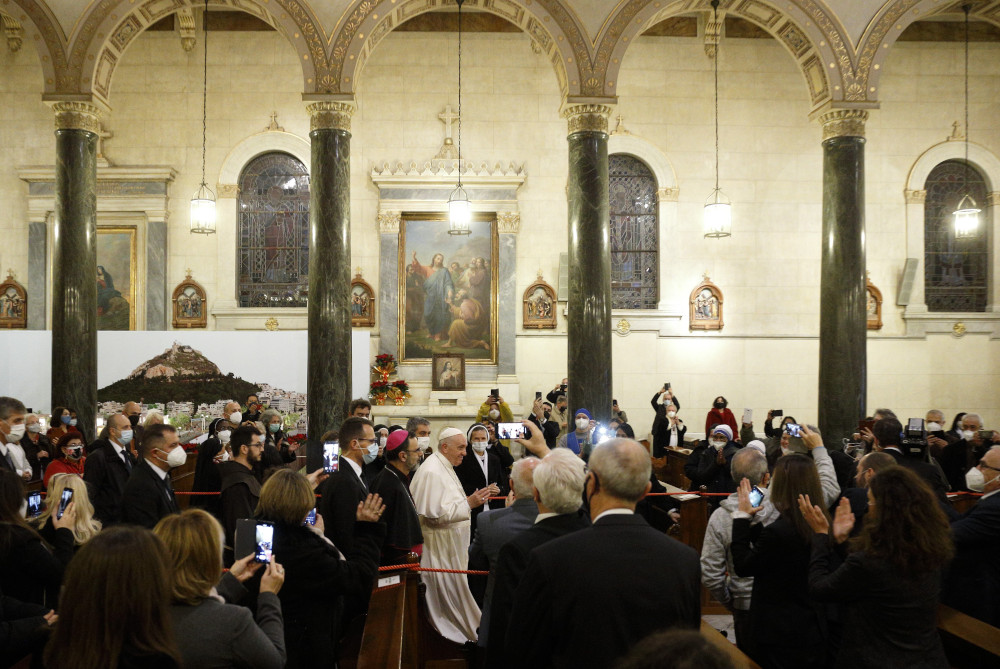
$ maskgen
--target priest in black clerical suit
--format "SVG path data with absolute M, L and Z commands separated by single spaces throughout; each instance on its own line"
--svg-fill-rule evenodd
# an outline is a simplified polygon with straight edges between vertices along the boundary
M 500 492 L 495 496 L 506 497 L 509 491 L 508 474 L 501 464 L 499 456 L 488 447 L 489 433 L 486 427 L 481 424 L 475 424 L 467 432 L 469 450 L 459 465 L 454 468 L 466 494 L 470 495 L 476 491 L 486 487 L 490 484 L 495 484 Z M 478 515 L 484 510 L 483 506 L 472 509 L 470 536 L 474 536 Z M 504 500 L 492 500 L 488 508 L 504 508 Z
M 422 458 L 422 452 L 416 441 L 416 436 L 404 430 L 398 430 L 389 435 L 385 450 L 385 466 L 375 477 L 370 487 L 371 492 L 380 495 L 386 507 L 381 520 L 387 526 L 386 537 L 382 548 L 381 565 L 389 565 L 405 563 L 408 555 L 412 552 L 421 553 L 423 538 L 418 518 L 409 488 L 409 479 Z

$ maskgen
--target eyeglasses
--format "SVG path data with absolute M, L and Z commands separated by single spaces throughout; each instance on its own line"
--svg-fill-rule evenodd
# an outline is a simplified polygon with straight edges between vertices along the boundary
M 378 439 L 376 438 L 370 438 L 372 439 L 366 438 L 359 438 L 355 441 L 373 443 L 378 441 Z
M 981 468 L 988 469 L 994 471 L 1000 472 L 1000 468 L 990 466 L 980 462 L 978 466 Z

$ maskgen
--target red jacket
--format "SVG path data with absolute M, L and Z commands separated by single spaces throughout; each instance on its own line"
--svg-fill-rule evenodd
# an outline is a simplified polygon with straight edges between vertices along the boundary
M 733 442 L 739 439 L 739 429 L 733 413 L 727 408 L 720 410 L 713 408 L 708 413 L 706 419 L 705 430 L 706 438 L 710 436 L 710 430 L 715 426 L 722 424 L 728 425 L 732 429 L 733 437 Z

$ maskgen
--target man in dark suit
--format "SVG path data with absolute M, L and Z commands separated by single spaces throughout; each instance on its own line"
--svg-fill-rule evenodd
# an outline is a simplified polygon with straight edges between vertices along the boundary
M 531 527 L 538 513 L 538 507 L 533 497 L 533 471 L 540 461 L 537 457 L 526 457 L 514 463 L 511 475 L 512 491 L 515 498 L 511 505 L 501 509 L 490 509 L 480 514 L 475 535 L 469 550 L 469 570 L 491 571 L 486 580 L 481 576 L 470 576 L 470 588 L 483 612 L 479 630 L 478 645 L 485 648 L 489 625 L 489 608 L 494 581 L 494 568 L 501 547 L 519 533 Z
M 533 405 L 532 413 L 527 419 L 539 427 L 543 434 L 546 445 L 550 448 L 555 448 L 557 444 L 560 433 L 560 427 L 557 419 L 551 419 L 552 409 L 552 404 L 548 402 L 543 402 L 540 398 L 536 398 Z
M 593 526 L 554 540 L 532 550 L 524 577 L 516 589 L 507 636 L 508 651 L 521 667 L 608 667 L 643 638 L 656 631 L 677 626 L 698 629 L 700 622 L 700 566 L 697 552 L 655 530 L 634 513 L 636 503 L 648 493 L 651 465 L 648 451 L 632 439 L 612 439 L 597 446 L 590 457 L 586 489 Z M 599 611 L 600 623 L 594 623 Z
M 25 420 L 26 409 L 23 403 L 13 397 L 0 397 L 0 469 L 7 469 L 17 473 L 17 469 L 7 450 L 7 443 L 18 444 L 26 433 Z
M 490 496 L 506 496 L 508 492 L 508 477 L 501 464 L 499 456 L 488 448 L 489 432 L 485 426 L 477 424 L 468 430 L 467 437 L 471 452 L 454 468 L 466 494 L 470 495 L 476 491 L 489 486 L 495 486 L 495 489 L 490 491 Z M 484 505 L 472 510 L 470 531 L 474 535 L 479 514 L 488 507 Z M 489 503 L 489 508 L 502 508 L 504 504 L 503 500 L 494 500 Z
M 991 447 L 964 479 L 970 488 L 984 494 L 978 503 L 961 517 L 948 506 L 953 520 L 951 524 L 956 553 L 942 592 L 942 602 L 995 627 L 1000 627 L 1000 526 L 1000 447 Z
M 935 466 L 918 458 L 905 455 L 900 448 L 903 426 L 896 417 L 884 417 L 877 421 L 872 429 L 875 449 L 889 454 L 895 459 L 897 464 L 911 470 L 927 483 L 941 502 L 947 503 L 947 484 Z
M 97 440 L 97 445 L 87 458 L 85 464 L 84 480 L 88 486 L 94 508 L 94 515 L 105 527 L 121 522 L 123 494 L 127 483 L 136 463 L 128 449 L 128 444 L 133 440 L 133 431 L 126 416 L 122 414 L 114 414 L 108 420 L 108 439 Z
M 142 459 L 135 465 L 123 492 L 122 521 L 152 529 L 161 518 L 169 514 L 179 512 L 169 476 L 170 470 L 186 463 L 186 455 L 175 428 L 167 424 L 152 425 L 146 432 L 140 454 Z
M 580 513 L 585 475 L 585 465 L 580 458 L 567 449 L 555 449 L 544 457 L 534 469 L 532 479 L 532 497 L 538 509 L 533 525 L 512 538 L 500 547 L 493 571 L 494 583 L 480 629 L 479 645 L 487 647 L 486 663 L 487 669 L 505 669 L 518 663 L 506 651 L 506 638 L 515 589 L 522 578 L 532 550 L 551 540 L 589 526 L 589 520 Z M 517 494 L 517 481 L 515 477 L 515 494 Z

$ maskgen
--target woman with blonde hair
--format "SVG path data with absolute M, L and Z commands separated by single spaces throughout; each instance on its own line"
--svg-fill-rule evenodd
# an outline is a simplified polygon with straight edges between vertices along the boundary
M 73 535 L 76 550 L 102 530 L 102 523 L 94 518 L 94 508 L 90 500 L 86 483 L 78 476 L 59 472 L 49 479 L 46 495 L 47 504 L 45 510 L 34 522 L 40 535 L 50 544 L 55 545 L 57 534 L 54 519 L 64 490 L 68 489 L 73 491 L 72 499 L 75 506 L 75 517 L 72 524 L 69 528 Z
M 229 572 L 223 573 L 222 551 L 223 528 L 216 519 L 202 509 L 190 509 L 180 514 L 170 515 L 160 520 L 153 532 L 163 541 L 172 564 L 171 574 L 172 604 L 170 611 L 184 664 L 189 667 L 214 668 L 282 669 L 286 660 L 281 605 L 277 595 L 284 581 L 284 570 L 276 560 L 268 563 L 260 581 L 256 622 L 248 608 L 226 602 L 239 602 L 247 593 L 241 583 L 251 578 L 261 566 L 251 555 L 237 561 Z
M 280 595 L 285 617 L 285 646 L 288 652 L 288 669 L 328 666 L 336 655 L 336 635 L 339 626 L 338 613 L 345 595 L 360 597 L 368 595 L 378 564 L 385 526 L 378 522 L 384 506 L 379 495 L 371 495 L 357 505 L 354 550 L 346 557 L 318 530 L 323 516 L 317 516 L 317 527 L 303 524 L 307 514 L 315 507 L 316 497 L 306 476 L 289 469 L 278 469 L 262 486 L 255 517 L 274 523 L 273 555 L 288 567 L 288 576 Z

